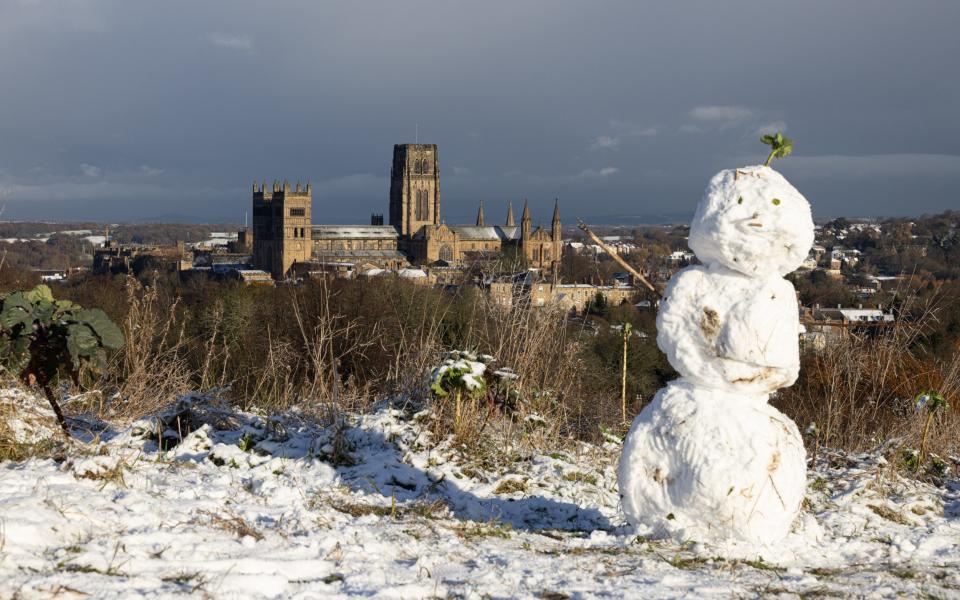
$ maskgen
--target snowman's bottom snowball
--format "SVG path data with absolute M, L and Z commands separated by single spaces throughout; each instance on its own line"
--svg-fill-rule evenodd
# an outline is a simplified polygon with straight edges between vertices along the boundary
M 797 427 L 790 419 L 766 403 L 766 396 L 745 396 L 696 387 L 680 378 L 663 388 L 634 421 L 625 440 L 618 473 L 623 510 L 631 524 L 648 526 L 659 537 L 671 536 L 681 540 L 710 541 L 741 540 L 769 545 L 785 537 L 800 509 L 806 486 L 805 450 Z

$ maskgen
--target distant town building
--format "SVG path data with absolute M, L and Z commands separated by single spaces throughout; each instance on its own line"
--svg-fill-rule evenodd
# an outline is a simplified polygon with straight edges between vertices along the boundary
M 838 306 L 834 308 L 823 308 L 816 304 L 813 308 L 800 307 L 800 320 L 804 330 L 801 336 L 801 340 L 807 348 L 821 349 L 828 343 L 842 338 L 852 333 L 863 334 L 871 334 L 879 330 L 894 326 L 895 318 L 893 314 L 885 311 L 881 308 L 872 309 L 859 306 L 855 308 Z
M 122 244 L 114 240 L 107 240 L 94 250 L 92 272 L 97 273 L 137 273 L 146 268 L 157 268 L 176 271 L 192 268 L 193 264 L 193 252 L 187 249 L 183 242 L 168 246 L 135 244 Z
M 526 307 L 558 307 L 567 312 L 582 314 L 591 302 L 595 301 L 599 295 L 607 305 L 613 306 L 632 301 L 637 294 L 636 288 L 626 285 L 614 285 L 602 286 L 587 284 L 569 284 L 555 283 L 544 278 L 534 271 L 520 274 L 492 278 L 484 284 L 493 303 L 505 308 Z

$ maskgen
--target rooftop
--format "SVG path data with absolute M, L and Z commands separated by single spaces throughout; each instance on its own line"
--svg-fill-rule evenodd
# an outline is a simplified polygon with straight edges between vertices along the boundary
M 454 230 L 463 240 L 512 240 L 519 239 L 520 235 L 520 227 L 516 226 L 509 227 L 503 226 L 451 226 L 450 229 Z
M 373 239 L 396 239 L 400 233 L 393 226 L 387 225 L 312 225 L 312 239 L 316 240 L 337 239 L 356 239 L 360 238 Z
M 404 254 L 396 250 L 354 249 L 356 250 L 314 250 L 311 256 L 319 258 L 384 258 L 407 259 Z

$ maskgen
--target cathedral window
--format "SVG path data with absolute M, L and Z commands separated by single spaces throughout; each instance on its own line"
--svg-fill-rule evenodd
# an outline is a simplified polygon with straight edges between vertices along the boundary
M 426 190 L 418 190 L 416 194 L 416 205 L 415 210 L 416 220 L 427 220 L 429 217 L 429 192 Z

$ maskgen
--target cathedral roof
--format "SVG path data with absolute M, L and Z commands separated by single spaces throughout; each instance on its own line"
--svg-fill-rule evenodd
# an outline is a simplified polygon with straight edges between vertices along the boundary
M 405 254 L 397 250 L 351 249 L 353 250 L 341 249 L 336 250 L 316 250 L 312 251 L 312 257 L 321 259 L 367 258 L 388 258 L 402 260 L 407 258 Z
M 520 227 L 482 226 L 453 226 L 450 228 L 457 232 L 462 240 L 483 240 L 487 241 L 500 240 L 515 240 L 520 238 Z
M 340 239 L 380 239 L 384 238 L 397 239 L 399 234 L 395 227 L 388 225 L 312 225 L 312 239 L 317 240 Z

